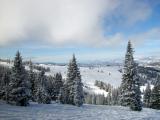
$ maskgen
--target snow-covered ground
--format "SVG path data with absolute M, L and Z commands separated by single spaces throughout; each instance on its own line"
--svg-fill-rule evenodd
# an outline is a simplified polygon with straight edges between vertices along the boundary
M 43 104 L 31 103 L 30 106 L 26 107 L 17 106 L 13 106 L 6 104 L 5 103 L 1 101 L 0 104 L 0 120 L 160 120 L 160 111 L 151 109 L 144 108 L 141 112 L 130 111 L 129 108 L 125 107 L 115 106 L 108 106 L 102 105 L 104 106 L 96 105 L 85 105 L 82 107 L 78 107 L 70 105 L 65 105 L 59 104 L 53 103 L 55 104 Z
M 114 87 L 118 87 L 119 86 L 121 82 L 121 78 L 122 76 L 120 72 L 118 71 L 122 68 L 118 66 L 106 66 L 104 67 L 95 67 L 91 68 L 87 67 L 80 67 L 80 69 L 82 77 L 83 83 L 92 84 L 93 84 L 95 80 L 99 80 L 104 82 L 112 84 Z M 48 75 L 52 75 L 56 73 L 57 72 L 61 72 L 64 78 L 66 77 L 67 71 L 67 66 L 63 66 L 51 65 L 47 65 L 41 64 L 41 66 L 46 67 L 50 67 L 51 71 L 52 72 L 47 73 Z
M 122 68 L 118 66 L 106 66 L 104 67 L 92 67 L 94 68 L 86 67 L 80 67 L 81 77 L 82 75 L 82 81 L 85 87 L 86 85 L 87 87 L 88 88 L 84 88 L 84 90 L 93 94 L 100 94 L 106 96 L 107 96 L 108 93 L 106 91 L 99 88 L 94 85 L 95 81 L 95 80 L 99 80 L 105 82 L 105 83 L 109 83 L 113 86 L 116 87 L 120 86 L 122 74 L 118 71 Z M 39 64 L 42 66 L 47 68 L 48 67 L 49 67 L 51 71 L 46 73 L 48 75 L 53 75 L 58 72 L 60 72 L 62 74 L 63 78 L 66 78 L 67 72 L 67 67 L 69 66 L 61 66 L 53 65 L 49 65 Z

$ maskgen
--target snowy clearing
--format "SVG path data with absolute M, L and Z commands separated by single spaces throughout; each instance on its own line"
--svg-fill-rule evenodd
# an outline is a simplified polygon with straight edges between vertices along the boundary
M 122 68 L 119 66 L 106 66 L 104 67 L 95 67 L 91 69 L 88 67 L 80 67 L 80 70 L 82 78 L 83 83 L 86 84 L 84 83 L 90 84 L 94 84 L 95 80 L 99 80 L 105 82 L 105 83 L 109 83 L 115 87 L 118 87 L 120 85 L 122 76 L 122 74 L 118 71 Z M 67 72 L 67 67 L 69 66 L 64 66 L 50 65 L 46 65 L 42 64 L 40 65 L 44 67 L 48 67 L 52 70 L 51 71 L 46 73 L 48 75 L 53 75 L 57 72 L 60 72 L 64 78 L 66 78 Z
M 111 106 L 91 105 L 84 105 L 84 106 L 79 108 L 79 107 L 69 105 L 55 104 L 57 103 L 49 104 L 43 104 L 31 103 L 30 106 L 26 107 L 17 106 L 13 106 L 6 104 L 5 103 L 1 101 L 0 104 L 0 119 L 3 120 L 160 120 L 160 111 L 151 109 L 144 108 L 141 112 L 138 112 L 130 111 L 129 108 L 125 107 L 115 106 Z

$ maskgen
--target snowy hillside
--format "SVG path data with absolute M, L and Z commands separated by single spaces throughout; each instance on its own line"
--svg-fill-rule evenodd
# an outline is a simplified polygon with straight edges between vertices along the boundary
M 121 81 L 121 73 L 119 71 L 121 68 L 118 66 L 106 66 L 104 67 L 91 67 L 93 68 L 87 67 L 80 67 L 81 74 L 82 78 L 82 83 L 83 81 L 84 86 L 87 86 L 84 89 L 85 91 L 93 94 L 101 94 L 105 96 L 107 96 L 108 93 L 106 91 L 99 88 L 94 85 L 95 81 L 95 80 L 99 80 L 105 82 L 105 83 L 109 83 L 115 87 L 118 87 L 120 85 Z M 67 72 L 67 67 L 69 66 L 64 66 L 50 65 L 40 64 L 40 66 L 47 67 L 45 68 L 49 67 L 51 71 L 46 73 L 48 75 L 53 75 L 57 72 L 60 72 L 62 74 L 63 78 L 66 78 Z
M 114 87 L 118 87 L 120 85 L 121 81 L 121 73 L 119 71 L 121 68 L 118 66 L 108 66 L 104 67 L 92 67 L 94 68 L 86 67 L 80 67 L 81 75 L 82 75 L 82 79 L 84 84 L 86 83 L 87 84 L 94 84 L 95 80 L 99 80 L 104 82 L 112 84 Z M 57 72 L 61 72 L 64 78 L 66 78 L 67 70 L 67 66 L 63 66 L 51 65 L 47 65 L 41 64 L 41 66 L 46 67 L 50 67 L 51 71 L 51 72 L 45 74 L 52 75 Z
M 106 91 L 99 88 L 95 86 L 94 87 L 95 80 L 99 80 L 105 82 L 105 83 L 109 83 L 115 87 L 118 87 L 120 85 L 121 81 L 121 73 L 118 71 L 122 68 L 118 66 L 109 66 L 101 67 L 97 66 L 95 67 L 80 67 L 81 74 L 82 78 L 82 81 L 85 87 L 84 90 L 91 93 L 96 94 L 104 94 L 106 97 L 108 93 Z M 50 72 L 47 72 L 46 75 L 52 75 L 52 77 L 55 73 L 60 72 L 65 80 L 67 73 L 67 67 L 69 66 L 63 66 L 53 65 L 49 64 L 49 65 L 44 64 L 40 64 L 40 66 L 42 66 L 46 68 L 48 67 L 50 68 Z M 9 64 L 5 62 L 0 62 L 1 65 L 3 65 L 11 67 L 14 64 Z M 28 66 L 25 66 L 26 69 L 29 69 Z M 38 70 L 33 70 L 36 71 Z
M 102 95 L 107 96 L 108 93 L 104 90 L 103 90 L 98 87 L 94 85 L 96 79 L 97 80 L 102 81 L 106 83 L 109 83 L 114 86 L 112 87 L 116 87 L 120 86 L 122 75 L 119 70 L 123 67 L 116 65 L 118 66 L 112 65 L 114 66 L 102 66 L 90 67 L 84 66 L 86 67 L 80 67 L 81 74 L 83 83 L 85 87 L 84 88 L 85 91 L 94 94 L 104 94 Z M 48 67 L 50 68 L 50 72 L 46 72 L 46 75 L 51 75 L 52 77 L 55 73 L 60 72 L 65 80 L 67 73 L 67 65 L 65 66 L 58 65 L 46 64 L 39 64 L 39 66 L 42 66 L 46 68 Z M 6 66 L 10 67 L 14 64 L 11 63 L 11 64 L 4 62 L 0 62 L 0 64 Z M 146 85 L 142 86 L 141 87 L 141 92 L 145 91 Z M 27 66 L 24 67 L 28 70 L 30 68 Z M 35 72 L 38 72 L 36 71 L 38 70 L 34 69 Z M 153 84 L 151 87 L 153 88 Z M 143 98 L 143 95 L 142 96 Z
M 151 109 L 148 109 L 144 108 L 143 111 L 139 112 L 130 111 L 129 108 L 125 107 L 115 106 L 107 106 L 89 105 L 85 105 L 82 107 L 77 107 L 69 105 L 56 104 L 43 104 L 31 103 L 31 105 L 29 107 L 13 106 L 3 103 L 5 102 L 0 102 L 0 119 L 3 120 L 160 120 L 160 111 Z

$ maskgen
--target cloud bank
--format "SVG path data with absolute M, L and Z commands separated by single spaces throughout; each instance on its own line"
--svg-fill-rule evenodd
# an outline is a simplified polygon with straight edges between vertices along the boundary
M 52 44 L 53 45 L 80 45 L 78 44 L 93 46 L 102 46 L 114 44 L 118 41 L 123 41 L 124 37 L 121 33 L 117 33 L 113 35 L 109 36 L 103 35 L 115 26 L 113 25 L 118 25 L 122 24 L 128 26 L 133 26 L 136 22 L 145 20 L 152 14 L 152 10 L 148 3 L 143 2 L 138 0 L 1 0 L 0 3 L 0 46 L 3 46 L 17 42 L 22 42 L 27 40 L 31 40 L 44 41 Z M 108 29 L 104 31 L 102 22 L 105 18 Z

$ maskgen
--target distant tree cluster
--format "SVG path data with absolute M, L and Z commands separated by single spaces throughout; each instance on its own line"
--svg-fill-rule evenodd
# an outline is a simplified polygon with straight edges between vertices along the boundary
M 11 72 L 10 68 L 2 65 L 0 65 L 0 99 L 6 100 L 6 96 L 7 86 L 9 85 Z
M 152 90 L 150 84 L 151 83 L 148 83 L 146 88 L 144 92 L 143 102 L 144 106 L 145 107 L 149 108 L 158 109 L 160 110 L 160 77 L 158 74 L 155 85 L 154 86 Z
M 13 62 L 9 59 L 0 59 L 0 62 L 5 62 L 10 63 Z
M 39 71 L 50 72 L 50 68 L 49 67 L 45 67 L 37 65 L 33 65 L 33 69 L 35 69 Z
M 106 90 L 104 91 L 108 92 L 113 88 L 111 84 L 106 84 L 105 82 L 96 80 L 94 85 L 100 88 L 101 89 Z
M 153 67 L 138 66 L 138 72 L 140 79 L 141 84 L 144 85 L 149 82 L 152 84 L 155 84 L 157 77 L 160 73 L 160 70 Z
M 88 104 L 103 105 L 119 105 L 119 88 L 112 88 L 108 91 L 108 95 L 106 96 L 105 96 L 102 94 L 97 94 L 85 93 L 85 103 Z

